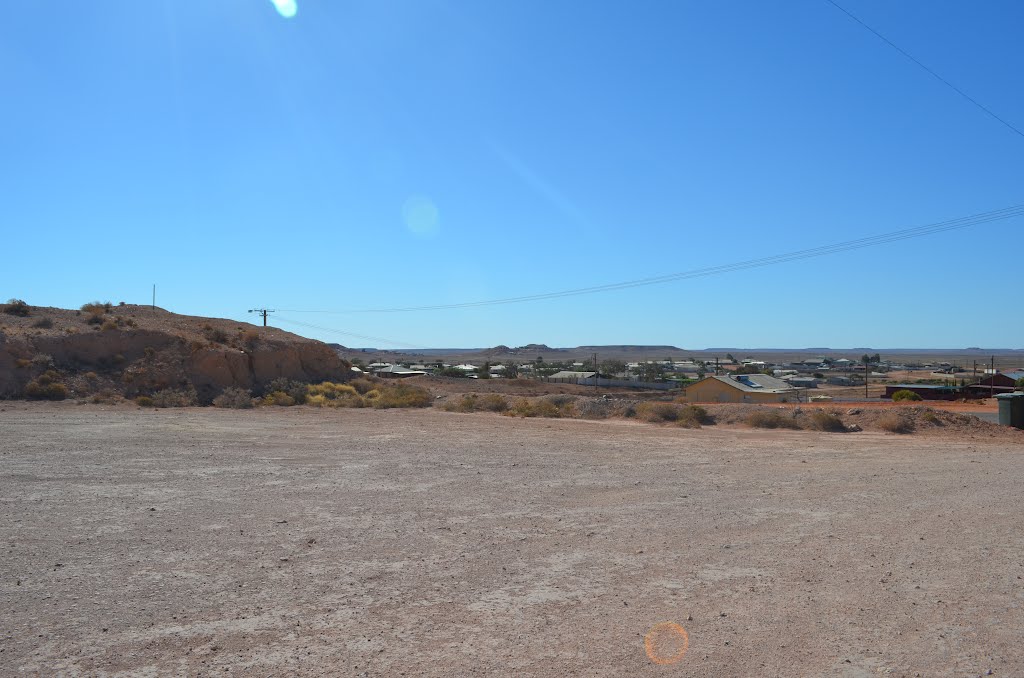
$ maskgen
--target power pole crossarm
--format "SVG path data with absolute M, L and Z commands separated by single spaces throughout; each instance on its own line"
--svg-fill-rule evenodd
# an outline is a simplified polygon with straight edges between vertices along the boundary
M 251 313 L 256 313 L 262 316 L 263 322 L 263 326 L 266 327 L 267 325 L 267 317 L 269 313 L 276 312 L 271 309 L 259 308 L 261 309 L 249 309 L 248 312 Z

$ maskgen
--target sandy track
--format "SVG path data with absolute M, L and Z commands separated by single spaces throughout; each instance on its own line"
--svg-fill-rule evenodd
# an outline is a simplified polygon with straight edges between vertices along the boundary
M 668 429 L 622 422 L 531 420 L 425 411 L 275 409 L 243 412 L 202 409 L 155 411 L 62 404 L 7 404 L 0 414 L 0 670 L 4 675 L 65 674 L 231 675 L 818 676 L 1022 674 L 1024 544 L 1018 522 L 1024 506 L 1022 451 L 1018 445 L 885 435 Z M 644 634 L 663 620 L 680 623 L 689 634 L 689 651 L 674 665 L 655 666 L 645 653 Z

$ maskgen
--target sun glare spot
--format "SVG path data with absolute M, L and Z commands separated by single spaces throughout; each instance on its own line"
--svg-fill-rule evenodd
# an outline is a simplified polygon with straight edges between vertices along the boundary
M 280 15 L 286 18 L 291 18 L 295 16 L 297 12 L 297 4 L 296 0 L 270 0 Z
M 428 197 L 421 195 L 413 195 L 406 200 L 402 208 L 402 216 L 407 229 L 415 235 L 426 237 L 436 234 L 439 229 L 439 213 L 437 208 Z

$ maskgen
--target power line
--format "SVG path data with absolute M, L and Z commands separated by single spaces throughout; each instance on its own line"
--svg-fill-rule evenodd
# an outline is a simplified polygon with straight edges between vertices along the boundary
M 606 292 L 718 275 L 743 270 L 763 267 L 887 244 L 1016 217 L 1024 215 L 1024 204 L 959 218 L 823 246 L 723 265 L 616 283 L 545 293 L 470 302 L 403 307 L 367 309 L 335 310 L 281 309 L 286 312 L 332 314 L 391 313 L 459 309 L 530 302 Z
M 360 334 L 324 327 L 287 318 L 278 315 L 277 320 L 310 329 L 363 339 L 375 342 L 416 349 L 424 349 L 427 347 L 420 346 L 412 343 L 367 335 Z
M 1024 133 L 1019 129 L 970 96 L 913 56 L 894 43 L 875 29 L 833 0 L 825 0 L 848 16 L 898 52 L 945 85 L 960 95 L 988 115 L 1019 135 L 1024 137 Z

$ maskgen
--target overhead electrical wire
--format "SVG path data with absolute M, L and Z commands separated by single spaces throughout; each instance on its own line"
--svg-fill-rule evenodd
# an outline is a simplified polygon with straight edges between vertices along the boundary
M 1008 219 L 1024 215 L 1024 204 L 945 221 L 822 246 L 728 264 L 615 283 L 537 294 L 468 302 L 404 307 L 339 310 L 279 309 L 285 312 L 298 313 L 341 314 L 389 313 L 415 312 L 472 308 L 530 302 L 600 293 L 699 278 L 813 258 L 901 241 Z
M 417 349 L 423 349 L 427 348 L 413 343 L 395 340 L 379 337 L 354 333 L 303 322 L 287 318 L 277 315 L 275 319 L 290 324 L 310 329 L 341 335 L 348 336 L 391 345 Z
M 845 14 L 909 60 L 957 93 L 982 111 L 1020 136 L 1024 137 L 1024 132 L 969 95 L 890 40 L 885 36 L 839 4 L 833 0 L 825 0 L 830 4 Z

